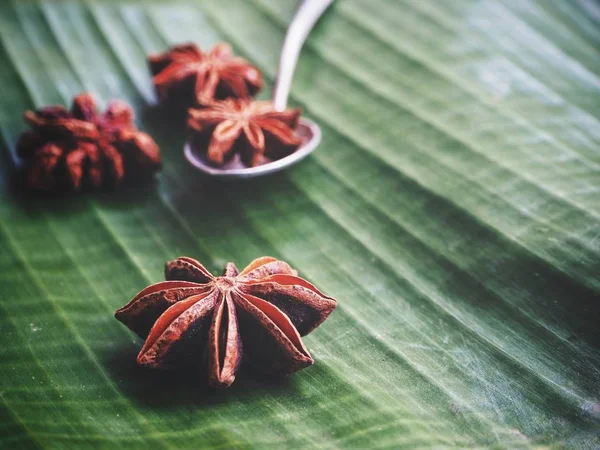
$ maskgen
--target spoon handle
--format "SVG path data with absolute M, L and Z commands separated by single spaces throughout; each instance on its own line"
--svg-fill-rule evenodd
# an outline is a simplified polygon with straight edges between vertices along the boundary
M 304 0 L 302 4 L 296 13 L 288 29 L 282 49 L 279 64 L 278 71 L 273 91 L 273 101 L 275 109 L 282 112 L 286 107 L 293 77 L 300 51 L 308 35 L 318 19 L 334 0 Z

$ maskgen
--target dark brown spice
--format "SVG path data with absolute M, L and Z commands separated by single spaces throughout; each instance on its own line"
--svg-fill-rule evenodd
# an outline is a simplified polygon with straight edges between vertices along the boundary
M 24 118 L 32 128 L 22 134 L 17 144 L 17 152 L 23 161 L 26 174 L 26 183 L 29 188 L 37 190 L 50 190 L 64 188 L 69 188 L 76 191 L 85 186 L 95 188 L 116 186 L 126 177 L 132 179 L 148 177 L 161 168 L 161 160 L 158 146 L 148 134 L 139 131 L 133 122 L 134 116 L 130 106 L 119 100 L 112 100 L 103 114 L 98 114 L 95 100 L 91 94 L 83 93 L 75 97 L 70 111 L 62 106 L 51 106 L 25 112 Z
M 165 270 L 167 281 L 151 285 L 140 292 L 125 306 L 116 312 L 115 317 L 146 340 L 137 358 L 139 365 L 155 368 L 169 368 L 188 365 L 191 360 L 196 361 L 202 358 L 207 370 L 209 384 L 214 387 L 228 387 L 234 381 L 243 353 L 253 365 L 264 373 L 274 375 L 289 374 L 315 363 L 300 338 L 322 323 L 336 307 L 336 301 L 320 292 L 316 287 L 304 280 L 286 263 L 270 257 L 257 258 L 240 273 L 233 263 L 228 263 L 222 277 L 214 277 L 196 260 L 184 256 L 166 263 Z
M 246 98 L 254 95 L 263 87 L 263 80 L 260 71 L 243 58 L 233 56 L 231 46 L 224 43 L 217 44 L 210 52 L 206 53 L 201 50 L 194 44 L 189 43 L 172 47 L 167 52 L 147 57 L 153 78 L 153 82 L 160 100 L 180 105 L 185 108 L 192 106 L 208 105 L 215 101 L 230 98 Z
M 222 165 L 238 153 L 245 164 L 252 167 L 287 156 L 294 152 L 302 142 L 295 134 L 294 130 L 298 124 L 301 110 L 296 108 L 283 111 L 276 111 L 272 103 L 267 101 L 252 101 L 248 99 L 229 99 L 220 102 L 216 102 L 204 109 L 189 109 L 188 126 L 191 132 L 194 145 L 197 149 L 206 151 L 206 155 L 209 161 L 216 165 Z

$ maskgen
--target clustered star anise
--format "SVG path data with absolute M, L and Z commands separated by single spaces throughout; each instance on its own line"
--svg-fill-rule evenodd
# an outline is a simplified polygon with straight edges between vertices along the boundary
M 229 98 L 246 98 L 255 95 L 263 86 L 262 75 L 258 69 L 242 58 L 233 56 L 231 46 L 224 43 L 217 44 L 210 52 L 206 53 L 199 49 L 195 44 L 189 43 L 175 46 L 163 53 L 148 56 L 148 61 L 153 78 L 154 86 L 161 101 L 180 104 L 185 107 L 210 104 L 217 100 Z
M 158 146 L 148 134 L 139 131 L 133 122 L 134 116 L 131 107 L 121 100 L 112 100 L 103 114 L 98 114 L 94 97 L 86 92 L 75 97 L 70 111 L 62 106 L 51 106 L 25 112 L 24 117 L 31 129 L 22 134 L 17 144 L 17 151 L 24 163 L 27 187 L 38 190 L 51 190 L 57 188 L 70 188 L 76 191 L 83 187 L 99 188 L 118 185 L 125 177 L 134 179 L 149 176 L 161 168 L 161 160 Z
M 301 112 L 298 108 L 276 111 L 270 101 L 253 102 L 252 98 L 261 88 L 263 84 L 261 72 L 244 59 L 233 56 L 231 48 L 228 44 L 218 44 L 208 53 L 204 53 L 195 44 L 184 44 L 173 47 L 164 53 L 148 57 L 155 87 L 161 101 L 190 107 L 188 114 L 188 124 L 194 148 L 206 154 L 208 161 L 217 166 L 223 165 L 238 154 L 245 165 L 252 167 L 290 155 L 300 146 L 301 140 L 294 133 Z
M 154 368 L 170 368 L 202 364 L 206 369 L 209 385 L 216 387 L 229 387 L 233 381 L 243 356 L 259 370 L 268 375 L 290 374 L 314 363 L 301 338 L 322 323 L 336 307 L 336 301 L 320 292 L 317 288 L 303 279 L 286 263 L 270 257 L 258 258 L 239 273 L 234 263 L 228 263 L 222 277 L 215 277 L 195 259 L 180 257 L 165 264 L 166 281 L 146 287 L 114 315 L 117 319 L 146 340 L 137 358 L 138 364 Z

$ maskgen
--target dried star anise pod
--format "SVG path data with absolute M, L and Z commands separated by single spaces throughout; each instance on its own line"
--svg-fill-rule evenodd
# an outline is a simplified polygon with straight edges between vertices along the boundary
M 17 144 L 17 152 L 23 160 L 26 171 L 26 183 L 29 188 L 43 190 L 65 187 L 77 190 L 85 184 L 95 188 L 118 185 L 126 175 L 128 178 L 147 177 L 157 171 L 161 166 L 159 147 L 149 135 L 138 130 L 133 121 L 133 112 L 129 105 L 119 100 L 112 100 L 103 114 L 98 115 L 94 97 L 86 92 L 75 97 L 70 112 L 62 106 L 51 106 L 25 112 L 24 117 L 32 129 L 23 133 Z
M 276 160 L 289 155 L 295 151 L 302 142 L 295 134 L 294 130 L 297 126 L 301 112 L 299 108 L 276 111 L 272 103 L 268 101 L 252 101 L 248 99 L 228 99 L 214 104 L 204 109 L 189 109 L 188 126 L 191 131 L 195 148 L 205 149 L 208 160 L 217 165 L 222 165 L 238 153 L 245 164 L 253 167 L 264 163 L 270 160 Z
M 315 287 L 303 279 L 286 263 L 270 257 L 257 258 L 240 273 L 233 263 L 227 263 L 222 277 L 214 277 L 196 259 L 181 257 L 165 264 L 166 281 L 152 285 L 142 290 L 126 305 L 115 313 L 115 317 L 146 340 L 137 358 L 138 364 L 155 368 L 169 368 L 188 365 L 192 362 L 203 362 L 207 371 L 209 384 L 214 387 L 228 387 L 234 380 L 243 354 L 257 368 L 268 375 L 289 374 L 313 364 L 313 360 L 301 339 L 326 319 L 336 306 L 336 300 L 323 294 Z
M 233 56 L 231 46 L 224 43 L 217 44 L 210 52 L 204 53 L 194 44 L 189 43 L 172 47 L 165 53 L 149 56 L 148 61 L 157 93 L 161 101 L 172 100 L 180 103 L 186 107 L 198 105 L 207 105 L 216 100 L 228 98 L 244 98 L 253 96 L 262 88 L 263 82 L 260 71 L 243 58 Z

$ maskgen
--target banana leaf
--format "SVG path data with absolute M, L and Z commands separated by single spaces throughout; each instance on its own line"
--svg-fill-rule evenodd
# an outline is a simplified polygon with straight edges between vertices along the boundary
M 176 43 L 191 41 L 206 49 L 223 40 L 263 71 L 269 85 L 260 96 L 268 99 L 285 31 L 299 2 L 288 0 L 125 1 L 11 1 L 0 5 L 0 448 L 59 448 L 412 448 L 495 447 L 600 448 L 600 6 L 592 0 L 454 0 L 450 1 L 338 0 L 320 21 L 302 50 L 290 100 L 323 128 L 323 142 L 310 158 L 283 173 L 249 181 L 222 183 L 204 180 L 183 158 L 184 127 L 168 119 L 158 106 L 144 57 Z M 141 340 L 113 318 L 113 312 L 146 285 L 162 280 L 163 262 L 180 255 L 195 257 L 216 273 L 230 260 L 242 267 L 257 256 L 270 255 L 284 260 L 340 304 L 330 319 L 304 339 L 317 364 L 286 379 L 273 382 L 244 369 L 230 389 L 214 391 L 204 388 L 195 373 L 159 373 L 135 366 Z M 48 197 L 23 192 L 14 181 L 19 168 L 14 145 L 23 129 L 22 111 L 50 104 L 66 104 L 80 91 L 94 92 L 103 104 L 116 97 L 134 105 L 140 128 L 152 134 L 163 149 L 164 168 L 153 184 L 104 193 Z

